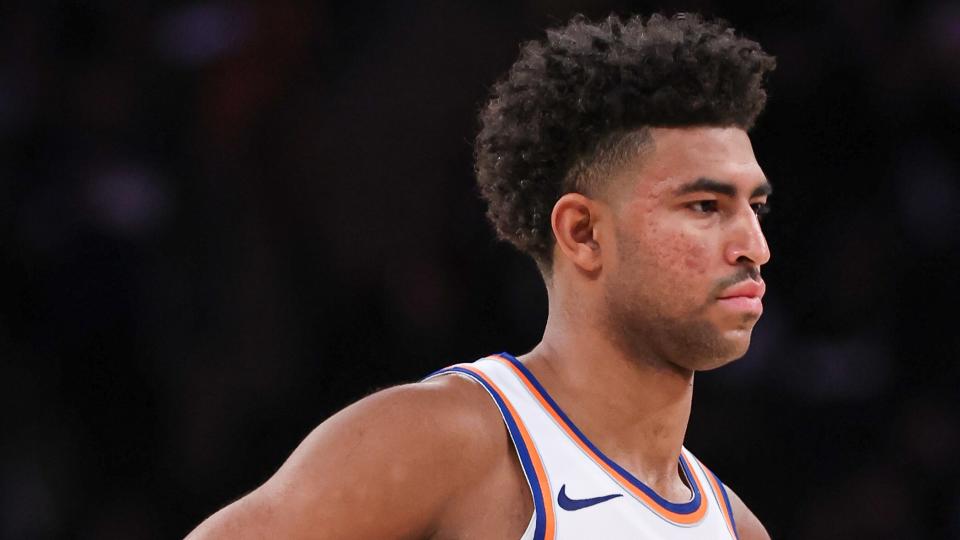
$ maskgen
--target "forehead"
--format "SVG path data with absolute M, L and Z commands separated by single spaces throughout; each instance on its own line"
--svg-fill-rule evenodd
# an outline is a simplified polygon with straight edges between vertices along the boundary
M 749 137 L 743 129 L 732 127 L 690 127 L 686 128 L 650 128 L 651 143 L 640 157 L 622 170 L 624 194 L 627 198 L 657 196 L 668 194 L 680 185 L 702 178 L 707 178 L 733 184 L 748 193 L 766 179 L 755 157 Z

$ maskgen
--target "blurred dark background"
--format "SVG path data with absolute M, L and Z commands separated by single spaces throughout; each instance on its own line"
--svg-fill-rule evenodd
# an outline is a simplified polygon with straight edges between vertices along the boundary
M 770 299 L 747 358 L 727 369 L 700 375 L 687 445 L 743 497 L 777 539 L 960 539 L 960 387 L 956 306 L 960 298 L 960 144 L 960 5 L 952 1 L 881 2 L 817 0 L 761 3 L 562 1 L 430 2 L 278 2 L 32 2 L 0 6 L 0 428 L 0 534 L 4 538 L 171 538 L 183 536 L 204 517 L 265 480 L 309 431 L 332 412 L 376 389 L 420 377 L 437 368 L 502 350 L 523 353 L 538 340 L 545 317 L 545 294 L 533 264 L 494 240 L 473 185 L 471 155 L 477 112 L 490 86 L 513 62 L 521 40 L 534 39 L 572 15 L 692 10 L 726 18 L 778 57 L 767 110 L 753 134 L 756 153 L 777 191 L 766 227 L 774 256 L 765 272 Z

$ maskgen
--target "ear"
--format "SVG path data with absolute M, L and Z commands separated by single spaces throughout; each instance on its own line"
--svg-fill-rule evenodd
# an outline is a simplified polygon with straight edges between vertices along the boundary
M 555 203 L 551 216 L 551 223 L 557 246 L 570 261 L 581 270 L 592 273 L 602 268 L 602 263 L 598 224 L 600 216 L 600 210 L 598 202 L 578 193 L 569 193 L 564 195 Z

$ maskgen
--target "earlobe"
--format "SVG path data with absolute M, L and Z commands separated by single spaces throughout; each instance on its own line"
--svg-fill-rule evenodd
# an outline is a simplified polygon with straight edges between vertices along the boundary
M 599 215 L 599 210 L 595 201 L 581 194 L 575 193 L 569 193 L 562 196 L 554 206 L 551 217 L 551 222 L 557 246 L 564 256 L 577 267 L 583 271 L 592 273 L 597 271 L 602 267 L 601 246 L 598 240 L 598 231 L 597 226 Z

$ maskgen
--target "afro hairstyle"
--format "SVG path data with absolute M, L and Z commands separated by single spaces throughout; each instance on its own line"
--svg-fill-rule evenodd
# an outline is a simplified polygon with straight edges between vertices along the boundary
M 479 114 L 480 130 L 475 143 L 476 170 L 480 194 L 488 205 L 487 214 L 498 236 L 534 258 L 544 275 L 550 274 L 554 241 L 549 217 L 559 197 L 572 191 L 590 195 L 587 178 L 614 155 L 634 152 L 649 127 L 734 126 L 749 130 L 764 107 L 767 95 L 763 85 L 764 76 L 775 68 L 775 60 L 754 41 L 736 35 L 734 29 L 723 20 L 704 20 L 700 15 L 683 13 L 668 17 L 661 15 L 623 19 L 614 15 L 596 24 L 579 14 L 563 27 L 548 30 L 544 40 L 523 43 L 518 59 L 504 78 L 494 85 L 491 96 Z

